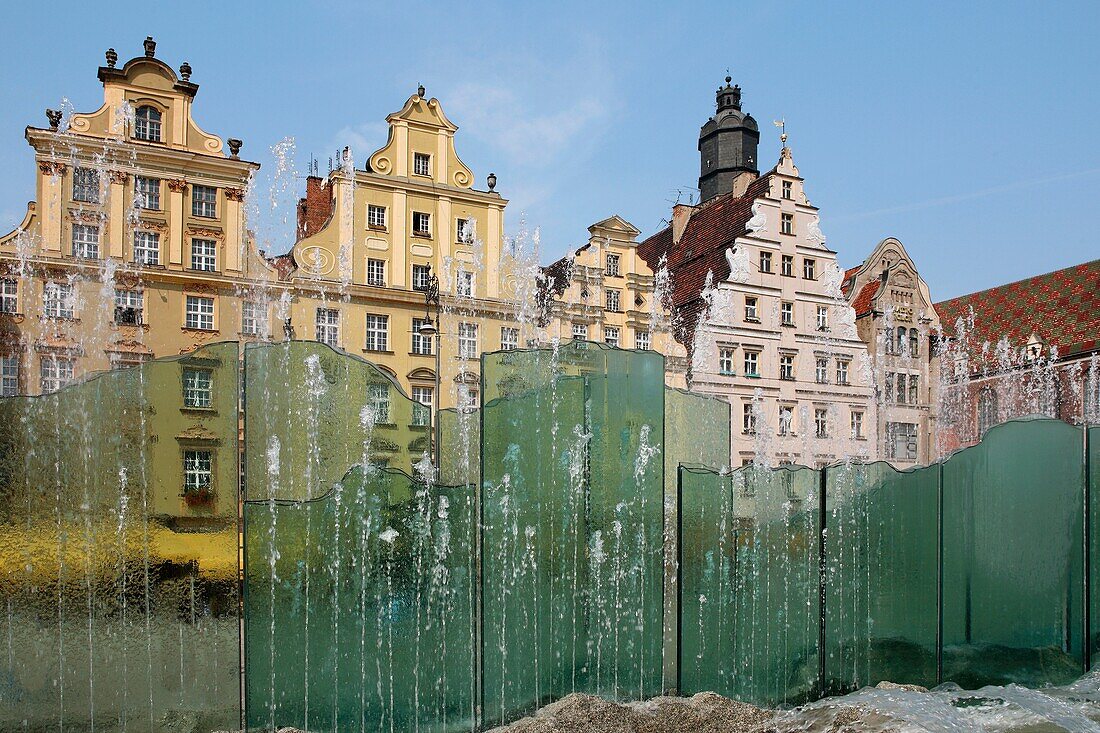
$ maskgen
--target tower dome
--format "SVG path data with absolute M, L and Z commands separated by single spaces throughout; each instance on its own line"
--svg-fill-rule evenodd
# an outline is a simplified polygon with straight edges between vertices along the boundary
M 702 202 L 732 190 L 734 180 L 742 171 L 758 174 L 757 157 L 759 130 L 756 121 L 741 109 L 741 88 L 731 84 L 733 78 L 726 76 L 724 85 L 716 90 L 716 113 L 702 126 L 699 138 L 700 166 L 699 186 Z

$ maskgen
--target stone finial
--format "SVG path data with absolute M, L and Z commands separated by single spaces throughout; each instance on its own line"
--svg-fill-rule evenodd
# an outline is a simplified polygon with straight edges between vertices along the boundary
M 426 90 L 423 84 L 418 85 L 417 94 L 419 98 L 425 98 Z
M 229 138 L 227 142 L 231 155 L 231 157 L 235 159 L 239 157 L 239 152 L 243 144 L 242 140 L 234 138 Z
M 487 177 L 487 182 L 488 188 L 490 192 L 494 192 L 497 181 L 497 177 L 495 173 L 490 173 Z
M 108 68 L 115 68 L 118 59 L 118 55 L 114 48 L 110 48 L 106 51 L 105 56 Z
M 155 56 L 156 44 L 152 36 L 147 36 L 143 43 L 145 53 L 146 57 L 151 58 Z
M 192 73 L 192 68 L 190 64 L 186 61 L 184 61 L 179 68 L 180 75 L 183 81 L 187 82 L 190 78 Z
M 52 130 L 57 130 L 62 118 L 62 113 L 60 110 L 46 109 L 46 115 Z

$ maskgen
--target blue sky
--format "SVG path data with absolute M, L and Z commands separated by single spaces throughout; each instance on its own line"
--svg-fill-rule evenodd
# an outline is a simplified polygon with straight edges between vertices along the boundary
M 0 224 L 14 226 L 33 193 L 32 157 L 21 133 L 27 124 L 45 126 L 44 110 L 67 97 L 80 112 L 99 107 L 102 91 L 95 74 L 109 45 L 125 60 L 139 53 L 146 34 L 158 40 L 158 55 L 174 67 L 189 60 L 200 88 L 194 115 L 207 131 L 245 139 L 243 156 L 265 164 L 260 186 L 266 214 L 258 226 L 262 243 L 280 252 L 290 245 L 292 200 L 305 184 L 272 183 L 273 146 L 287 136 L 295 139 L 295 169 L 304 174 L 312 153 L 323 169 L 336 148 L 352 144 L 359 162 L 385 141 L 385 120 L 422 81 L 460 128 L 457 148 L 480 182 L 493 170 L 509 204 L 506 227 L 514 233 L 522 218 L 540 230 L 544 262 L 587 240 L 587 226 L 614 213 L 626 217 L 647 235 L 660 227 L 679 191 L 689 193 L 698 178 L 697 130 L 713 111 L 714 91 L 728 68 L 743 90 L 744 108 L 762 124 L 761 165 L 776 161 L 780 142 L 770 120 L 785 117 L 794 155 L 812 202 L 822 208 L 822 228 L 845 266 L 857 265 L 880 239 L 895 235 L 908 247 L 937 300 L 1100 257 L 1095 213 L 1100 195 L 1100 43 L 1100 3 L 619 3 L 314 3 L 296 2 L 148 4 L 144 13 L 118 13 L 102 3 L 17 4 L 6 9 L 0 116 Z

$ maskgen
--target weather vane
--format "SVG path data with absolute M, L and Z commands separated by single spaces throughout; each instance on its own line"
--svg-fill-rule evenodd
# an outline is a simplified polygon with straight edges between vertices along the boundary
M 780 136 L 781 142 L 785 145 L 787 138 L 787 134 L 785 130 L 785 118 L 780 118 L 782 119 L 772 121 L 774 125 L 782 131 Z

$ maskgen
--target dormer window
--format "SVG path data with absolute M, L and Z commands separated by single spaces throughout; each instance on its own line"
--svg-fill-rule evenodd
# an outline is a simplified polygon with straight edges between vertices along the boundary
M 606 254 L 606 264 L 605 275 L 609 277 L 620 277 L 620 257 L 616 254 Z
M 157 142 L 161 142 L 161 125 L 162 117 L 161 112 L 150 106 L 143 106 L 136 109 L 135 118 L 134 137 L 139 140 Z
M 782 198 L 788 200 L 792 199 L 792 181 L 782 181 Z
M 423 176 L 430 176 L 430 155 L 422 153 L 414 153 L 414 164 L 413 169 L 414 175 Z

